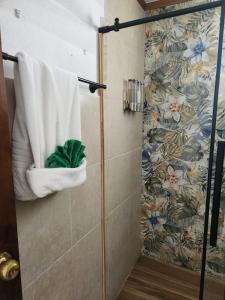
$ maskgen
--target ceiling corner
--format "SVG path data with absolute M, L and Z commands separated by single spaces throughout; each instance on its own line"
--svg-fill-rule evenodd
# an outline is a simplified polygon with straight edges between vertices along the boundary
M 144 10 L 146 9 L 146 5 L 145 0 L 137 0 L 141 6 Z

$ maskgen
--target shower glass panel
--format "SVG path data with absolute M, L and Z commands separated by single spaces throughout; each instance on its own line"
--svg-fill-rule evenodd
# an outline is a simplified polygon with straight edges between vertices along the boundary
M 225 54 L 224 39 L 223 42 L 223 46 L 222 61 L 220 73 L 220 85 L 218 103 L 216 128 L 215 145 L 213 165 L 212 182 L 210 209 L 207 245 L 205 272 L 205 282 L 203 299 L 206 299 L 225 300 L 225 176 L 224 172 L 225 168 L 225 158 L 224 160 L 225 152 L 225 89 L 223 83 L 225 79 L 225 69 L 224 60 Z
M 213 109 L 220 18 L 221 8 L 216 8 L 151 23 L 146 25 L 145 57 L 145 93 L 146 97 L 144 107 L 144 137 L 142 167 L 144 188 L 142 201 L 143 205 L 142 228 L 143 247 L 142 254 L 148 257 L 153 257 L 165 263 L 172 263 L 196 272 L 200 275 L 203 249 L 203 237 L 206 196 Z M 224 299 L 225 265 L 225 238 L 223 204 L 225 197 L 224 185 L 222 183 L 221 202 L 217 247 L 208 247 L 207 253 L 205 291 L 204 299 Z M 217 141 L 225 139 L 225 124 L 224 119 L 225 101 L 221 90 L 218 110 Z M 222 78 L 225 72 L 222 67 Z

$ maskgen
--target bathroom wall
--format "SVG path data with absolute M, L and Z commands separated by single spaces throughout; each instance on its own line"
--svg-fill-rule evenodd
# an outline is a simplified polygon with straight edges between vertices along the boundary
M 105 93 L 104 101 L 105 123 L 105 148 L 106 170 L 106 214 L 107 236 L 107 287 L 108 299 L 115 300 L 126 278 L 134 265 L 140 254 L 140 232 L 139 219 L 140 215 L 141 169 L 142 123 L 142 113 L 129 113 L 123 111 L 123 81 L 132 78 L 143 80 L 144 70 L 143 63 L 144 49 L 144 26 L 137 26 L 116 32 L 112 32 L 104 35 L 104 82 L 109 85 Z M 114 17 L 119 17 L 121 22 L 143 17 L 144 12 L 136 0 L 126 0 L 122 1 L 116 0 L 111 1 L 107 0 L 105 4 L 105 25 L 114 24 Z
M 98 93 L 91 95 L 86 85 L 81 86 L 82 128 L 82 139 L 87 148 L 86 154 L 88 162 L 86 183 L 79 187 L 61 192 L 46 198 L 29 202 L 16 202 L 21 270 L 24 300 L 62 300 L 101 300 L 102 275 L 101 268 L 101 246 L 100 215 L 101 211 L 100 200 L 100 153 L 99 100 Z M 51 64 L 59 66 L 74 73 L 74 81 L 76 75 L 97 81 L 97 29 L 100 19 L 104 12 L 103 0 L 76 1 L 40 1 L 30 0 L 10 1 L 0 1 L 0 18 L 3 50 L 11 54 L 21 50 L 25 51 L 33 56 L 44 60 Z M 7 89 L 11 108 L 13 106 L 14 97 L 12 80 L 7 80 Z M 4 62 L 6 78 L 12 78 L 13 62 Z M 14 8 L 19 10 L 20 19 L 15 16 Z
M 142 201 L 143 206 L 142 229 L 143 244 L 142 253 L 147 256 L 151 256 L 165 262 L 173 263 L 199 272 L 201 267 L 204 221 L 209 151 L 212 117 L 212 104 L 214 92 L 220 13 L 220 8 L 217 9 L 194 13 L 184 16 L 152 23 L 146 25 L 145 56 L 145 66 L 146 100 L 144 114 L 144 129 L 143 136 L 144 140 L 142 165 L 143 169 L 143 183 L 144 189 Z M 218 243 L 218 247 L 209 249 L 206 268 L 208 274 L 224 277 L 225 272 L 224 263 L 224 212 L 221 204 Z M 217 122 L 217 140 L 223 138 L 224 126 L 222 113 L 224 105 L 224 96 L 221 85 Z M 165 8 L 154 12 L 155 14 L 191 6 L 210 1 L 190 1 L 190 2 Z M 222 62 L 221 74 L 224 78 L 224 67 Z M 152 15 L 151 10 L 147 14 Z
M 101 212 L 100 197 L 100 143 L 99 98 L 97 93 L 93 95 L 89 93 L 87 86 L 81 84 L 82 132 L 82 138 L 87 147 L 88 166 L 87 171 L 87 182 L 80 187 L 58 193 L 49 197 L 31 202 L 16 202 L 17 210 L 18 233 L 22 281 L 24 300 L 75 300 L 102 300 L 101 288 L 102 284 L 102 271 L 100 216 Z M 107 299 L 114 300 L 139 256 L 141 247 L 139 219 L 140 215 L 141 177 L 142 113 L 124 113 L 122 101 L 123 97 L 123 80 L 130 78 L 143 80 L 144 68 L 143 58 L 144 52 L 144 27 L 140 26 L 122 30 L 121 32 L 104 35 L 104 81 L 108 86 L 104 99 L 105 127 L 106 199 L 106 223 L 107 261 Z M 123 21 L 143 17 L 144 12 L 136 0 L 122 1 L 106 0 L 105 11 L 103 0 L 75 1 L 43 1 L 10 0 L 0 2 L 0 16 L 3 51 L 14 54 L 18 51 L 25 51 L 33 56 L 46 61 L 51 65 L 56 65 L 73 72 L 79 76 L 97 81 L 97 28 L 100 24 L 100 18 L 105 12 L 104 24 L 112 24 L 116 15 Z M 13 63 L 4 61 L 5 74 L 7 78 L 7 89 L 10 108 L 13 113 L 15 98 L 13 88 Z

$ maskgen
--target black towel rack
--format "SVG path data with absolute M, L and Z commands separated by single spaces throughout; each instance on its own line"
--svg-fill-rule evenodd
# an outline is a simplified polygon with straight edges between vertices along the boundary
M 78 77 L 78 81 L 88 84 L 89 84 L 89 89 L 91 93 L 93 93 L 98 89 L 103 88 L 101 89 L 106 89 L 107 87 L 106 85 L 94 82 L 80 77 Z M 6 60 L 12 61 L 18 63 L 18 58 L 15 56 L 10 55 L 4 52 L 2 52 L 2 57 L 5 61 Z

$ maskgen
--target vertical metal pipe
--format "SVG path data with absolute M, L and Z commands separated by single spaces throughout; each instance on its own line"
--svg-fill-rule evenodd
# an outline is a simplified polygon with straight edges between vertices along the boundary
M 100 127 L 101 159 L 101 230 L 102 252 L 102 300 L 106 300 L 106 293 L 107 273 L 106 250 L 106 216 L 105 193 L 105 152 L 104 129 L 104 92 L 101 88 L 101 90 L 99 90 L 100 100 Z M 103 57 L 104 37 L 103 33 L 99 33 L 98 36 L 99 58 L 99 82 L 102 83 L 103 81 L 103 76 L 104 72 L 103 65 Z

